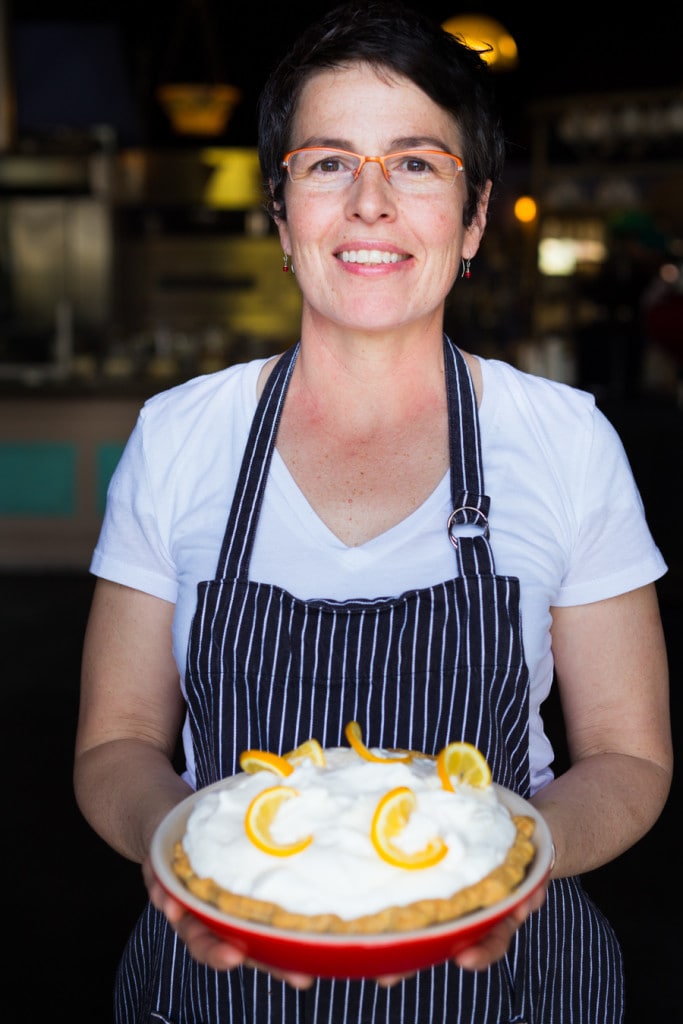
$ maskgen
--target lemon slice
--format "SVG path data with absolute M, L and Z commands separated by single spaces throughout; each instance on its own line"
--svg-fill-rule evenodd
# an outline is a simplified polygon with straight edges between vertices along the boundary
M 437 758 L 437 771 L 445 790 L 454 791 L 456 786 L 463 783 L 479 789 L 487 788 L 491 783 L 491 772 L 487 761 L 483 754 L 473 745 L 463 741 L 450 743 L 442 749 Z
M 268 770 L 281 777 L 285 777 L 293 772 L 294 766 L 285 758 L 267 751 L 253 750 L 248 750 L 241 753 L 239 761 L 240 766 L 245 773 L 253 774 L 262 770 Z
M 312 738 L 306 741 L 296 748 L 285 755 L 286 761 L 296 766 L 309 759 L 315 765 L 321 767 L 325 766 L 325 758 L 323 749 L 317 740 Z
M 392 755 L 383 756 L 377 755 L 367 748 L 363 741 L 359 723 L 355 721 L 350 721 L 345 728 L 345 735 L 351 747 L 364 759 L 368 761 L 382 763 L 407 763 L 411 761 L 413 757 L 409 754 L 392 756 Z
M 298 790 L 288 786 L 277 786 L 262 791 L 251 801 L 245 816 L 245 830 L 252 843 L 263 852 L 280 857 L 290 856 L 301 852 L 311 844 L 313 837 L 309 835 L 290 844 L 278 844 L 269 831 L 278 812 L 283 803 L 298 796 Z
M 378 804 L 373 817 L 371 828 L 371 840 L 379 856 L 385 861 L 395 866 L 410 869 L 422 869 L 433 866 L 443 859 L 448 848 L 441 838 L 437 836 L 430 840 L 425 848 L 417 851 L 407 852 L 394 844 L 394 840 L 404 829 L 411 814 L 417 805 L 417 800 L 413 791 L 407 787 L 398 787 L 386 793 Z

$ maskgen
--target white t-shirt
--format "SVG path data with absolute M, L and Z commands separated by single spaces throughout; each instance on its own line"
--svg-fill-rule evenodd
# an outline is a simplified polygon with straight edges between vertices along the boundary
M 484 383 L 480 417 L 486 494 L 491 497 L 490 534 L 497 573 L 520 578 L 523 639 L 530 680 L 530 752 L 532 792 L 552 778 L 553 749 L 544 732 L 540 709 L 551 688 L 553 669 L 550 641 L 550 607 L 579 605 L 618 595 L 660 578 L 667 567 L 649 532 L 640 496 L 619 436 L 588 393 L 517 370 L 500 361 L 479 359 Z M 187 646 L 198 581 L 214 578 L 229 509 L 257 400 L 257 378 L 265 360 L 257 360 L 185 382 L 146 401 L 110 484 L 104 521 L 90 567 L 94 574 L 175 603 L 173 647 L 183 687 Z M 317 517 L 276 451 L 273 456 L 250 565 L 250 578 L 280 586 L 300 599 L 390 596 L 452 578 L 458 570 L 445 524 L 451 511 L 448 473 L 422 506 L 400 524 L 361 546 L 348 548 Z M 194 785 L 194 764 L 187 722 L 184 737 L 188 781 Z

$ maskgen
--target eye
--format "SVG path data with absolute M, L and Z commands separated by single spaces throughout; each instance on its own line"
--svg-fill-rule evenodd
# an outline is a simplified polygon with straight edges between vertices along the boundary
M 324 175 L 353 174 L 358 166 L 358 158 L 353 154 L 348 154 L 342 151 L 326 151 L 322 150 L 317 154 L 312 154 L 313 164 L 310 171 L 315 174 L 320 173 Z
M 327 173 L 334 173 L 348 169 L 344 163 L 343 159 L 335 155 L 328 155 L 318 160 L 314 165 L 312 170 Z
M 412 173 L 428 173 L 433 172 L 433 165 L 423 157 L 416 154 L 406 154 L 402 159 L 399 165 L 398 170 L 405 171 Z

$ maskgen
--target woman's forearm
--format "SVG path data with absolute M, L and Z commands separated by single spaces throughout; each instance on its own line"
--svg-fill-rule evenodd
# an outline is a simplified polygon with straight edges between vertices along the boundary
M 74 786 L 78 807 L 91 826 L 116 852 L 133 861 L 142 862 L 148 851 L 154 831 L 167 812 L 181 800 L 192 792 L 191 788 L 177 773 L 166 755 L 154 746 L 139 739 L 112 740 L 80 753 L 75 761 Z
M 614 859 L 637 842 L 655 823 L 665 804 L 671 784 L 671 771 L 648 760 L 619 753 L 602 753 L 583 759 L 535 794 L 531 801 L 548 823 L 556 850 L 556 859 L 553 878 L 580 874 L 596 869 Z

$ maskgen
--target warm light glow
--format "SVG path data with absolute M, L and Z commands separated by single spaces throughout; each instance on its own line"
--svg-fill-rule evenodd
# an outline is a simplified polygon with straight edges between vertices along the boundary
M 514 205 L 514 212 L 516 219 L 522 223 L 531 223 L 536 219 L 537 213 L 537 205 L 534 199 L 529 196 L 521 196 L 516 201 Z
M 224 132 L 236 105 L 241 98 L 241 91 L 234 86 L 227 84 L 174 83 L 161 85 L 157 91 L 159 100 L 167 115 L 176 133 L 203 136 L 217 136 Z
M 201 151 L 201 159 L 203 164 L 211 168 L 212 172 L 205 187 L 203 199 L 206 205 L 213 208 L 234 209 L 247 209 L 259 206 L 263 201 L 259 163 L 256 149 L 248 148 L 229 148 L 206 148 Z
M 505 71 L 514 69 L 517 65 L 518 51 L 515 40 L 501 23 L 491 17 L 475 14 L 465 14 L 449 18 L 443 24 L 443 28 L 471 48 L 480 51 L 483 60 L 495 71 Z
M 669 285 L 676 285 L 681 277 L 681 273 L 678 267 L 672 263 L 664 263 L 659 270 L 659 275 L 662 281 Z
M 573 239 L 567 239 L 545 238 L 540 241 L 538 252 L 538 265 L 541 273 L 550 276 L 568 276 L 574 274 L 576 267 L 576 256 Z
M 538 266 L 541 274 L 553 276 L 566 276 L 596 268 L 606 259 L 605 224 L 600 218 L 562 218 L 552 217 L 546 219 L 541 228 L 541 237 L 538 248 Z
M 546 237 L 540 240 L 538 251 L 538 266 L 541 273 L 547 276 L 570 276 L 576 273 L 580 264 L 591 265 L 596 265 L 604 261 L 606 255 L 604 244 L 596 240 L 567 237 Z

